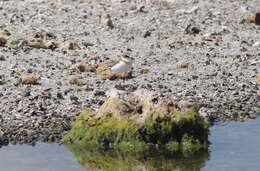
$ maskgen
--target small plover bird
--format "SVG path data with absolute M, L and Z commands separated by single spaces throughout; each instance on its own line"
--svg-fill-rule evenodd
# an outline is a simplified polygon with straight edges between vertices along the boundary
M 128 56 L 129 55 L 123 55 L 125 56 L 121 57 L 121 60 L 111 68 L 111 71 L 117 73 L 121 73 L 130 72 L 132 69 L 133 59 Z

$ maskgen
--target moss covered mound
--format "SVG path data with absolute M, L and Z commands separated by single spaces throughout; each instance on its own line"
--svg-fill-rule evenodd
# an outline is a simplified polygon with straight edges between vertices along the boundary
M 185 101 L 181 101 L 175 104 L 168 100 L 159 99 L 155 94 L 142 91 L 129 95 L 118 97 L 111 97 L 102 105 L 98 111 L 94 112 L 90 110 L 86 110 L 80 114 L 73 125 L 71 131 L 66 134 L 63 139 L 63 143 L 74 143 L 90 150 L 107 150 L 111 149 L 123 152 L 137 153 L 146 151 L 152 148 L 162 150 L 186 153 L 192 153 L 208 147 L 208 125 L 206 121 L 199 116 L 197 106 Z
M 125 115 L 121 117 L 115 116 L 112 113 L 97 117 L 96 114 L 89 110 L 82 112 L 73 125 L 71 131 L 66 134 L 63 139 L 63 143 L 75 143 L 91 150 L 110 149 L 118 150 L 124 152 L 142 152 L 151 148 L 162 149 L 170 151 L 180 151 L 184 153 L 191 153 L 203 149 L 207 149 L 208 139 L 208 124 L 203 119 L 199 117 L 198 113 L 192 109 L 188 109 L 184 111 L 177 111 L 174 107 L 174 110 L 167 112 L 167 114 L 157 109 L 147 117 L 145 119 L 143 123 L 139 122 L 135 119 Z
M 111 148 L 116 149 L 135 151 L 143 150 L 146 146 L 145 142 L 140 138 L 139 128 L 138 124 L 131 120 L 122 118 L 123 119 L 119 119 L 109 115 L 102 118 L 96 118 L 92 116 L 90 111 L 82 112 L 75 122 L 70 132 L 63 137 L 63 142 L 71 142 L 76 143 L 82 145 L 90 150 L 107 149 Z

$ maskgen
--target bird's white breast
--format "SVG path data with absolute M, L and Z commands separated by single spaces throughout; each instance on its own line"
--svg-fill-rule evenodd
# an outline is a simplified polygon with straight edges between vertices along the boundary
M 120 62 L 113 66 L 111 69 L 113 72 L 127 72 L 131 71 L 132 65 L 131 63 L 126 63 L 122 61 L 120 61 Z

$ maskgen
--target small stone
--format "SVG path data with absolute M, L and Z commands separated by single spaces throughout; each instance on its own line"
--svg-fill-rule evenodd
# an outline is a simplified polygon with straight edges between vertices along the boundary
M 260 83 L 260 76 L 256 76 L 256 82 L 259 83 Z
M 109 14 L 104 14 L 106 15 L 101 16 L 100 21 L 102 25 L 107 26 L 111 29 L 115 28 L 114 27 L 111 17 Z
M 192 75 L 192 79 L 197 80 L 199 77 L 196 75 Z
M 198 110 L 199 116 L 200 116 L 204 118 L 207 118 L 209 114 L 208 111 L 208 109 L 204 107 L 201 107 L 199 111 Z
M 26 71 L 29 73 L 33 73 L 33 70 L 34 69 L 30 68 Z
M 185 9 L 176 10 L 175 13 L 179 15 L 187 14 L 196 13 L 199 9 L 199 7 L 197 6 L 195 6 L 190 9 L 185 10 Z
M 97 67 L 97 65 L 85 64 L 79 64 L 77 67 L 77 69 L 81 72 L 95 72 Z
M 67 95 L 74 90 L 70 88 L 69 88 L 64 90 L 64 94 Z
M 70 84 L 79 86 L 83 86 L 87 84 L 88 82 L 88 81 L 77 78 L 72 78 L 69 82 Z
M 0 61 L 5 61 L 6 60 L 4 56 L 2 54 L 0 57 Z
M 5 80 L 4 75 L 0 75 L 0 85 L 4 85 L 6 83 Z
M 38 84 L 38 82 L 40 79 L 40 77 L 34 74 L 30 74 L 22 76 L 21 81 L 22 84 L 29 85 L 34 85 Z
M 146 69 L 141 69 L 140 72 L 140 74 L 148 74 L 150 72 L 149 69 L 145 68 Z
M 97 55 L 97 54 L 93 52 L 88 54 L 85 56 L 91 60 L 96 60 L 98 56 Z
M 49 41 L 38 39 L 39 40 L 35 39 L 31 39 L 26 41 L 28 45 L 29 46 L 33 48 L 40 49 L 40 48 L 45 49 L 55 49 L 57 47 L 55 43 L 56 42 Z
M 146 12 L 145 9 L 144 11 L 145 7 L 144 5 L 140 5 L 138 8 L 138 12 L 141 12 L 146 13 Z
M 177 69 L 181 69 L 188 68 L 190 64 L 189 62 L 184 61 L 180 61 L 176 63 L 176 67 Z
M 63 93 L 58 92 L 57 94 L 57 98 L 60 99 L 64 99 L 63 95 L 61 94 Z
M 29 97 L 31 94 L 31 90 L 30 89 L 26 89 L 23 94 L 24 97 Z
M 91 46 L 94 46 L 94 44 L 89 42 L 83 42 L 83 45 L 87 48 Z
M 59 49 L 60 48 L 63 50 L 73 50 L 80 49 L 79 45 L 77 43 L 70 41 L 67 41 L 63 42 L 63 43 L 59 45 Z
M 195 103 L 191 101 L 187 100 L 181 100 L 176 103 L 178 104 L 176 104 L 181 111 L 185 111 L 187 109 L 194 108 L 192 109 L 197 109 L 198 107 L 199 106 Z
M 79 98 L 77 96 L 73 95 L 71 95 L 70 98 L 71 101 L 78 101 Z
M 201 31 L 199 28 L 190 24 L 186 27 L 185 32 L 187 34 L 199 34 Z
M 7 42 L 11 34 L 6 30 L 4 31 L 0 31 L 0 46 L 5 46 L 5 45 Z
M 150 37 L 151 36 L 151 32 L 150 31 L 146 31 L 143 36 L 145 38 Z
M 106 94 L 106 92 L 97 90 L 97 91 L 94 92 L 94 95 L 97 96 L 105 96 Z

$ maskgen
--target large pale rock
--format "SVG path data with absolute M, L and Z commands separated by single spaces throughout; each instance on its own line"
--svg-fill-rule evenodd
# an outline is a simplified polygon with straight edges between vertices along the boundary
M 168 99 L 161 99 L 157 93 L 151 91 L 143 90 L 138 90 L 132 93 L 125 92 L 121 90 L 117 90 L 113 89 L 113 90 L 106 93 L 109 97 L 105 103 L 101 107 L 97 112 L 97 117 L 102 117 L 111 114 L 115 117 L 119 118 L 122 117 L 126 117 L 134 120 L 138 123 L 144 123 L 147 119 L 151 118 L 162 117 L 172 117 L 178 120 L 184 115 L 188 110 L 192 110 L 196 112 L 199 110 L 198 106 L 196 103 L 185 100 L 181 100 L 175 103 Z
M 39 32 L 27 37 L 25 40 L 25 41 L 29 47 L 35 48 L 40 49 L 40 48 L 47 49 L 53 49 L 57 48 L 57 43 L 53 40 L 55 37 L 55 36 L 49 33 L 42 31 L 44 32 Z
M 97 113 L 97 117 L 105 116 L 106 115 L 111 114 L 115 117 L 120 118 L 120 117 L 129 116 L 132 112 L 133 110 L 131 104 L 123 100 L 116 98 L 109 98 L 101 107 Z

